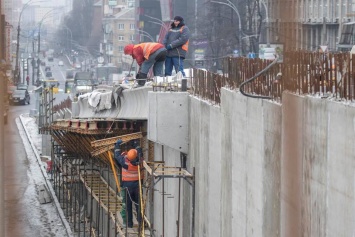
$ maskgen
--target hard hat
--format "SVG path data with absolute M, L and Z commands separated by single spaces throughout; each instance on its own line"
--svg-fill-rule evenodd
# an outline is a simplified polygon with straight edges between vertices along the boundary
M 135 149 L 130 149 L 127 154 L 127 157 L 130 161 L 134 160 L 137 156 L 137 150 Z
M 124 49 L 124 54 L 128 55 L 132 55 L 133 51 L 134 44 L 133 46 L 133 44 L 129 44 L 125 46 Z

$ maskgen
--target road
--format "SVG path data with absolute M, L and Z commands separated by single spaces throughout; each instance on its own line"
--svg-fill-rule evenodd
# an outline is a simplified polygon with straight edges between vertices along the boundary
M 8 123 L 5 127 L 5 139 L 4 143 L 5 151 L 5 178 L 4 182 L 5 190 L 5 236 L 12 237 L 20 237 L 27 236 L 31 237 L 50 236 L 67 236 L 60 219 L 57 214 L 53 202 L 48 204 L 40 204 L 38 198 L 38 186 L 43 183 L 44 179 L 40 172 L 39 166 L 30 148 L 31 148 L 23 130 L 19 124 L 21 124 L 18 119 L 21 114 L 28 113 L 35 108 L 35 97 L 32 91 L 34 86 L 30 86 L 29 89 L 31 97 L 31 101 L 30 105 L 20 105 L 10 106 Z
M 54 61 L 52 62 L 47 62 L 49 61 L 45 59 L 41 59 L 44 60 L 46 62 L 46 66 L 50 66 L 53 76 L 54 79 L 58 80 L 58 81 L 60 84 L 59 88 L 64 90 L 65 86 L 66 72 L 67 69 L 71 69 L 72 68 L 67 60 L 63 55 L 62 57 L 58 58 L 54 58 Z M 45 76 L 44 67 L 45 66 L 41 66 L 41 74 Z M 59 66 L 58 63 L 60 60 L 64 62 L 64 64 L 63 66 Z

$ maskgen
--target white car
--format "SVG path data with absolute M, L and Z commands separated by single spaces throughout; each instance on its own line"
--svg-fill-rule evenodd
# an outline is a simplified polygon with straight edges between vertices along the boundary
M 59 61 L 58 64 L 58 66 L 64 66 L 64 62 L 63 61 Z

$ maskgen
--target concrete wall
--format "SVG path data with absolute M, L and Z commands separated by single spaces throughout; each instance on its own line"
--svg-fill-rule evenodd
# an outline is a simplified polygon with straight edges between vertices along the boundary
M 355 145 L 355 107 L 318 98 L 306 97 L 284 93 L 282 105 L 269 101 L 245 97 L 233 91 L 222 89 L 221 106 L 214 106 L 190 95 L 188 169 L 191 173 L 195 167 L 195 202 L 193 203 L 191 186 L 187 182 L 183 182 L 183 197 L 181 204 L 183 218 L 180 232 L 180 236 L 202 236 L 353 236 L 355 232 L 355 180 Z M 163 217 L 162 183 L 156 185 L 154 204 L 154 221 L 157 235 L 176 236 L 176 224 L 178 209 L 178 204 L 175 199 L 178 192 L 178 182 L 165 179 L 164 191 L 172 195 L 171 201 L 165 196 Z M 156 159 L 164 159 L 169 165 L 180 166 L 179 151 L 165 145 L 163 153 L 162 145 L 155 144 Z M 194 212 L 195 218 L 191 220 Z
M 283 113 L 284 117 L 282 125 L 283 131 L 282 158 L 281 167 L 282 172 L 281 195 L 281 208 L 282 212 L 281 219 L 281 236 L 354 236 L 355 208 L 354 185 L 355 175 L 354 171 L 355 163 L 355 150 L 354 146 L 355 130 L 355 108 L 345 104 L 309 97 L 302 97 L 289 94 L 285 94 L 283 101 Z
M 191 167 L 196 167 L 196 221 L 195 236 L 233 236 L 237 233 L 247 236 L 279 236 L 279 215 L 280 170 L 281 106 L 267 101 L 251 99 L 227 90 L 222 90 L 222 100 L 220 108 L 194 98 L 191 99 L 190 134 L 191 139 L 190 156 Z
M 160 180 L 155 179 L 154 191 L 153 218 L 152 222 L 154 226 L 155 232 L 155 236 L 177 236 L 177 232 L 181 232 L 183 228 L 182 220 L 183 214 L 180 208 L 180 214 L 179 211 L 178 205 L 179 199 L 179 178 L 164 178 Z M 180 152 L 167 146 L 156 144 L 154 149 L 155 157 L 155 161 L 165 161 L 165 165 L 172 167 L 177 167 L 181 166 L 180 159 Z M 183 203 L 184 196 L 184 192 L 182 186 L 183 181 L 181 181 L 180 198 L 180 203 Z M 178 227 L 177 222 L 180 219 L 179 231 Z M 180 235 L 181 236 L 187 236 L 185 235 Z
M 149 103 L 148 101 L 149 107 L 148 114 L 149 118 L 148 129 L 148 139 L 157 143 L 168 146 L 184 153 L 188 153 L 189 145 L 189 132 L 188 128 L 189 120 L 189 93 L 185 92 L 150 92 L 148 93 Z

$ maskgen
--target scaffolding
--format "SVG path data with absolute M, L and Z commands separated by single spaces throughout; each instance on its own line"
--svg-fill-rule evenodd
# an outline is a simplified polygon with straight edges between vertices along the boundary
M 181 179 L 185 179 L 192 186 L 192 206 L 194 211 L 194 174 L 189 173 L 186 168 L 165 166 L 163 162 L 154 161 L 154 143 L 146 139 L 146 121 L 129 121 L 96 119 L 90 120 L 78 119 L 54 120 L 49 127 L 44 127 L 42 131 L 50 131 L 52 138 L 52 160 L 51 179 L 55 191 L 64 213 L 72 227 L 73 231 L 80 236 L 140 236 L 154 236 L 155 231 L 146 214 L 147 205 L 150 201 L 150 210 L 153 214 L 154 208 L 152 203 L 154 186 L 160 181 L 166 178 L 179 178 L 179 188 L 178 209 L 180 214 L 181 192 Z M 134 228 L 124 228 L 122 218 L 120 214 L 123 206 L 119 183 L 116 178 L 120 176 L 119 168 L 113 163 L 112 152 L 115 143 L 119 138 L 123 141 L 121 145 L 122 150 L 126 150 L 131 146 L 130 141 L 139 140 L 147 158 L 138 169 L 146 172 L 144 183 L 140 183 L 140 199 L 142 223 L 135 222 Z M 194 227 L 194 212 L 193 210 L 192 223 Z M 178 230 L 180 225 L 180 219 L 177 224 Z
M 178 207 L 177 233 L 177 237 L 181 236 L 179 232 L 180 228 L 180 220 L 181 198 L 181 179 L 186 180 L 191 187 L 192 191 L 192 205 L 191 228 L 191 232 L 190 236 L 194 236 L 194 227 L 195 205 L 195 178 L 194 180 L 195 174 L 195 170 L 193 167 L 193 173 L 188 172 L 185 167 L 178 167 L 166 166 L 164 161 L 143 161 L 143 166 L 149 175 L 148 179 L 149 181 L 149 185 L 147 189 L 151 192 L 151 195 L 153 195 L 155 189 L 154 187 L 158 182 L 163 181 L 167 178 L 175 178 L 179 179 Z M 164 237 L 164 228 L 165 230 L 164 222 L 164 218 L 163 216 L 162 231 Z M 163 208 L 162 212 L 164 217 L 165 210 L 164 199 L 163 200 Z M 162 195 L 165 195 L 164 184 L 163 186 Z M 186 154 L 181 154 L 182 157 L 186 159 Z M 151 196 L 151 201 L 154 198 Z M 148 197 L 148 191 L 146 195 Z
M 115 181 L 119 172 L 118 168 L 112 165 L 112 160 L 111 153 L 113 143 L 120 139 L 126 143 L 131 140 L 136 139 L 143 139 L 144 133 L 140 131 L 144 124 L 142 121 L 130 121 L 108 120 L 96 119 L 98 120 L 85 120 L 69 119 L 55 121 L 48 127 L 44 127 L 42 131 L 49 131 L 52 136 L 52 157 L 51 180 L 55 191 L 64 213 L 72 227 L 73 231 L 80 236 L 138 236 L 138 230 L 129 228 L 123 228 L 123 222 L 120 213 L 122 209 L 122 199 L 119 184 Z M 147 230 L 142 236 L 151 236 Z M 98 152 L 97 148 L 106 148 Z

